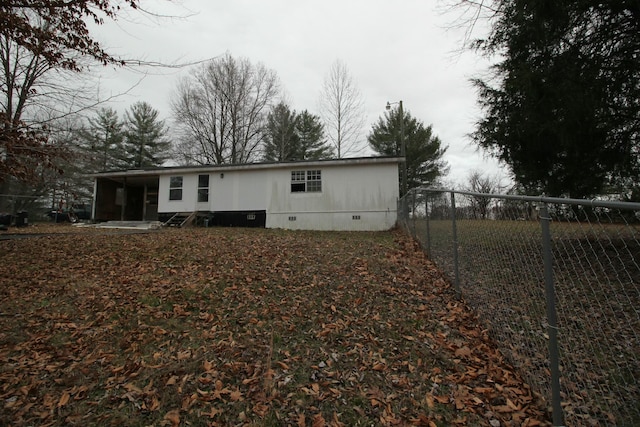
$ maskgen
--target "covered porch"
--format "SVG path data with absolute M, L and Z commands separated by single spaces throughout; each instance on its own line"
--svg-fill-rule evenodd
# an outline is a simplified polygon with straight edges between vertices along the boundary
M 147 173 L 133 174 L 129 171 L 125 174 L 112 173 L 98 174 L 94 176 L 94 194 L 92 219 L 96 221 L 158 221 L 158 197 L 159 175 Z

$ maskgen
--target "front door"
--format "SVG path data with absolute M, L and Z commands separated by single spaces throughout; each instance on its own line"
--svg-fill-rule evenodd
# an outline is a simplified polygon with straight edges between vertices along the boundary
M 158 221 L 158 187 L 148 187 L 146 190 L 144 220 L 149 221 Z

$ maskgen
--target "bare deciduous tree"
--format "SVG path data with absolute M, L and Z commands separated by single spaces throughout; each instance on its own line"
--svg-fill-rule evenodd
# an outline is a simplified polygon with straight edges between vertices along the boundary
M 360 142 L 361 132 L 364 122 L 364 108 L 361 94 L 343 62 L 338 60 L 333 63 L 329 72 L 325 78 L 320 97 L 320 112 L 325 125 L 326 134 L 329 140 L 334 146 L 338 158 L 342 158 L 352 154 L 356 154 L 364 148 Z
M 191 75 L 180 82 L 172 102 L 172 109 L 177 128 L 181 133 L 181 138 L 175 148 L 176 154 L 184 164 L 231 164 L 246 163 L 254 159 L 263 140 L 263 126 L 271 105 L 276 99 L 280 90 L 279 80 L 276 73 L 261 64 L 254 65 L 247 59 L 236 59 L 228 54 L 196 69 Z
M 464 37 L 463 42 L 465 46 L 474 49 L 479 47 L 482 42 L 481 40 L 489 30 L 488 25 L 504 13 L 504 7 L 499 3 L 488 0 L 452 0 L 445 3 L 444 12 L 454 16 L 454 20 L 450 24 L 451 29 L 460 29 L 464 31 Z
M 106 52 L 92 36 L 88 26 L 89 20 L 99 26 L 105 19 L 114 20 L 125 6 L 135 9 L 139 7 L 138 0 L 111 1 L 107 0 L 77 0 L 65 2 L 55 2 L 43 0 L 2 0 L 0 4 L 0 60 L 2 68 L 0 81 L 0 183 L 10 180 L 33 181 L 38 179 L 42 168 L 54 168 L 60 154 L 59 147 L 50 140 L 52 124 L 78 110 L 85 92 L 73 77 L 76 72 L 87 70 L 90 63 L 96 61 L 102 64 L 122 64 L 122 61 Z
M 0 19 L 3 23 L 3 35 L 34 54 L 53 67 L 79 71 L 84 67 L 77 59 L 81 57 L 91 57 L 102 63 L 122 63 L 119 59 L 106 52 L 92 36 L 89 30 L 88 21 L 100 26 L 104 22 L 105 18 L 115 20 L 125 4 L 133 9 L 139 9 L 139 0 L 112 1 L 108 0 L 84 0 L 64 1 L 36 0 L 2 0 L 0 4 Z M 79 55 L 66 55 L 71 51 Z M 43 26 L 41 22 L 46 22 L 50 25 Z
M 492 176 L 483 173 L 478 170 L 473 170 L 469 172 L 466 185 L 464 189 L 466 191 L 487 194 L 500 194 L 505 188 L 500 179 L 497 175 Z M 470 196 L 471 208 L 472 214 L 475 219 L 486 219 L 489 213 L 491 207 L 491 203 L 495 200 L 488 197 L 478 196 Z
M 61 164 L 64 158 L 69 152 L 68 144 L 61 144 L 60 132 L 67 130 L 71 112 L 84 104 L 87 83 L 79 79 L 80 74 L 51 62 L 43 55 L 34 53 L 36 43 L 46 44 L 46 40 L 34 39 L 30 41 L 30 48 L 24 46 L 9 33 L 1 31 L 0 39 L 0 194 L 13 194 L 17 191 L 26 192 L 25 187 L 20 183 L 28 183 L 33 189 L 45 189 L 45 177 L 59 175 L 62 171 Z M 44 32 L 49 31 L 50 23 L 38 19 L 26 9 L 21 16 L 30 17 L 33 26 L 38 22 Z M 71 50 L 64 53 L 78 65 L 85 61 Z M 4 197 L 0 202 L 0 210 L 9 210 L 3 203 Z

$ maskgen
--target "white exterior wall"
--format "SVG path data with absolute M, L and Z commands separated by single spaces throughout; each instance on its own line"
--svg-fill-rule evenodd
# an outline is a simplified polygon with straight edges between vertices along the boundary
M 266 228 L 329 230 L 387 230 L 395 225 L 397 218 L 397 202 L 399 191 L 397 163 L 371 163 L 329 164 L 319 162 L 308 165 L 303 163 L 282 165 L 277 167 L 249 169 L 208 171 L 176 171 L 171 175 L 160 175 L 158 209 L 159 213 L 205 211 L 239 211 L 266 210 Z M 322 192 L 291 193 L 291 172 L 295 170 L 320 170 L 322 174 Z M 169 184 L 171 176 L 183 176 L 183 196 L 181 201 L 169 201 Z M 197 203 L 197 187 L 199 174 L 209 174 L 209 203 Z
M 268 193 L 266 190 L 269 177 L 269 170 L 244 170 L 242 171 L 234 171 L 222 172 L 224 177 L 221 179 L 221 173 L 213 173 L 210 179 L 210 191 L 209 198 L 211 211 L 237 211 L 266 210 Z
M 284 170 L 273 171 L 275 175 L 270 181 L 271 194 L 268 200 L 266 227 L 271 228 L 329 230 L 386 230 L 393 227 L 397 219 L 398 179 L 398 164 L 359 164 L 327 167 L 306 167 L 302 165 Z M 291 170 L 322 170 L 322 193 L 291 193 Z M 353 219 L 355 215 L 361 219 Z
M 161 175 L 159 179 L 159 192 L 158 209 L 159 213 L 174 212 L 217 211 L 267 210 L 267 184 L 270 177 L 270 170 L 243 170 L 239 171 L 183 173 L 177 172 L 171 175 Z M 169 200 L 170 180 L 171 176 L 183 176 L 183 196 L 181 201 L 175 201 Z M 197 203 L 198 175 L 209 174 L 209 201 L 204 203 Z
M 158 212 L 192 212 L 198 210 L 197 196 L 198 174 L 185 174 L 178 173 L 171 175 L 161 175 L 159 179 L 158 192 Z M 182 200 L 169 200 L 170 186 L 170 176 L 183 176 Z

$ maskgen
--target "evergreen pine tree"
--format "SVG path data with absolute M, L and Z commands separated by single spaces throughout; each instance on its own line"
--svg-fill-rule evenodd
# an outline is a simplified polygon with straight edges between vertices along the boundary
M 124 150 L 126 166 L 138 168 L 143 167 L 155 167 L 160 166 L 167 160 L 170 147 L 170 142 L 164 138 L 166 134 L 165 124 L 163 120 L 158 120 L 158 111 L 154 109 L 146 102 L 136 102 L 125 114 L 125 139 Z
M 264 161 L 290 161 L 298 159 L 298 149 L 299 143 L 296 131 L 296 112 L 290 110 L 289 106 L 282 102 L 273 107 L 268 116 L 265 132 Z
M 368 137 L 368 141 L 371 148 L 380 155 L 391 156 L 399 156 L 401 152 L 401 120 L 404 120 L 404 138 L 405 146 L 408 189 L 418 186 L 435 183 L 440 178 L 448 173 L 449 167 L 442 158 L 447 149 L 437 136 L 433 135 L 431 126 L 425 127 L 422 122 L 411 116 L 409 112 L 404 111 L 404 117 L 400 118 L 399 107 L 385 113 L 385 118 L 379 118 L 378 122 L 372 126 L 372 130 Z
M 312 114 L 305 110 L 297 116 L 296 120 L 295 127 L 299 142 L 299 160 L 311 160 L 328 159 L 333 157 L 333 148 L 327 144 L 324 132 L 324 126 L 321 120 L 318 116 Z
M 124 139 L 123 126 L 116 111 L 110 108 L 102 108 L 97 112 L 96 117 L 88 119 L 89 126 L 79 131 L 78 134 L 82 154 L 81 162 L 83 165 L 85 172 L 96 172 L 117 169 L 122 167 L 121 159 Z
M 475 143 L 511 167 L 515 181 L 530 193 L 558 197 L 589 198 L 610 190 L 610 185 L 623 191 L 640 184 L 640 53 L 640 4 L 637 0 L 585 1 L 551 1 L 493 0 L 490 6 L 496 13 L 492 20 L 492 29 L 488 36 L 473 44 L 485 53 L 500 60 L 492 66 L 493 75 L 475 80 L 483 113 L 472 136 Z

